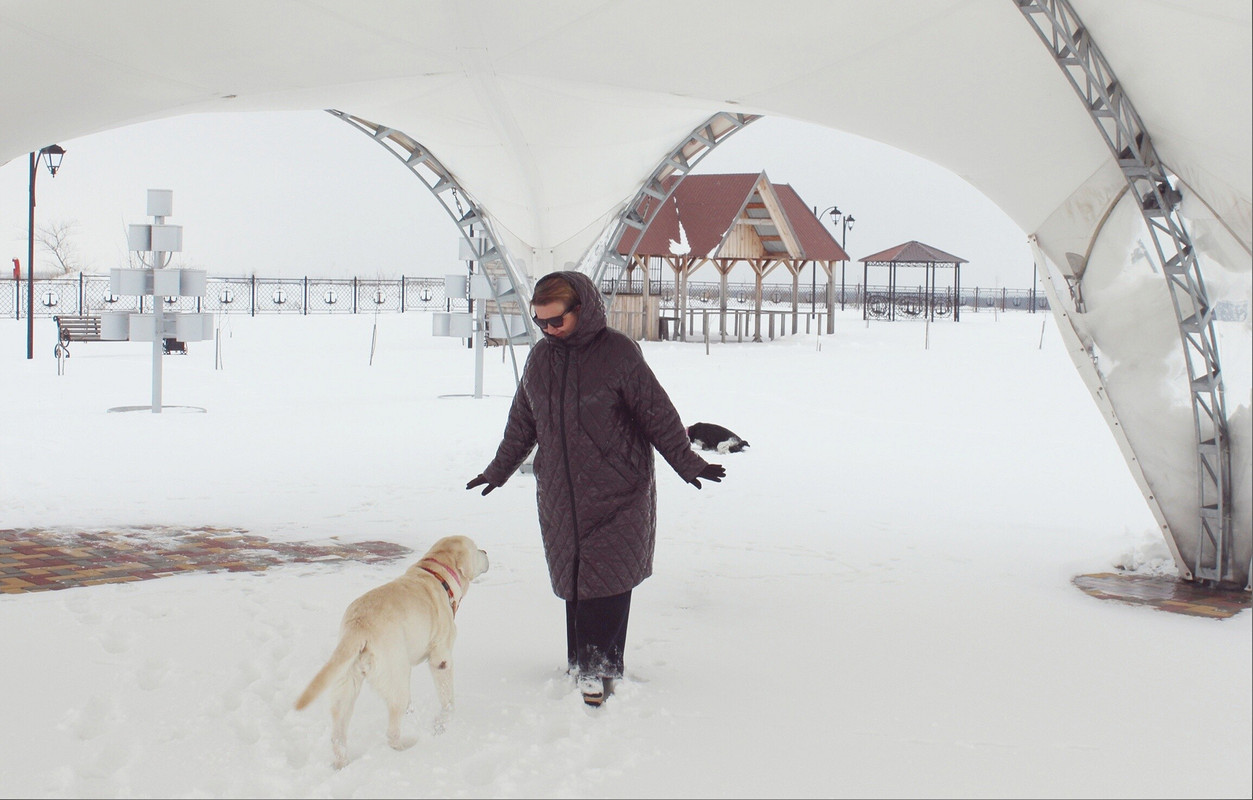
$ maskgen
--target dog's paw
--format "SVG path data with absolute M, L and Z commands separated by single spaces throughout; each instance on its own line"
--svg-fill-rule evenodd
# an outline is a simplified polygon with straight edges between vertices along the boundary
M 333 758 L 332 765 L 335 770 L 343 769 L 348 764 L 350 759 L 347 754 L 346 748 L 333 747 Z
M 389 737 L 388 743 L 391 748 L 397 751 L 404 751 L 414 746 L 418 741 L 418 737 Z
M 434 735 L 441 735 L 445 733 L 453 718 L 453 710 L 450 708 L 442 711 L 434 718 L 432 730 Z

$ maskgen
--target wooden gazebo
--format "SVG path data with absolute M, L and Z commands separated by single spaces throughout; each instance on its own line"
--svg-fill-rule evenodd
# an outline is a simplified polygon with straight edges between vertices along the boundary
M 938 317 L 952 316 L 954 321 L 960 320 L 960 265 L 969 261 L 916 241 L 910 241 L 860 259 L 863 263 L 863 319 L 896 319 L 900 317 L 934 320 Z M 872 288 L 869 283 L 871 267 L 888 269 L 888 285 Z M 901 283 L 897 271 L 902 268 L 922 270 L 922 282 Z M 941 291 L 938 287 L 939 268 L 952 268 L 952 282 Z
M 797 331 L 799 278 L 808 264 L 827 273 L 827 319 L 835 302 L 831 281 L 837 263 L 848 260 L 847 254 L 789 184 L 772 184 L 765 173 L 690 175 L 684 177 L 647 228 L 628 260 L 628 284 L 634 286 L 634 271 L 642 270 L 644 318 L 657 319 L 656 300 L 648 294 L 650 261 L 668 265 L 674 274 L 676 302 L 681 335 L 686 308 L 687 282 L 692 272 L 709 263 L 720 274 L 719 333 L 727 335 L 728 275 L 737 263 L 746 263 L 755 274 L 754 341 L 761 341 L 761 322 L 763 279 L 781 265 L 793 276 L 792 328 Z M 655 326 L 644 333 L 650 340 L 657 335 Z M 628 243 L 619 243 L 619 253 L 627 255 Z

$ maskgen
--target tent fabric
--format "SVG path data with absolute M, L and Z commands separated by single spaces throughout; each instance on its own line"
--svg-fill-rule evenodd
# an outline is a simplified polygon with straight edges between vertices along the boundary
M 687 3 L 697 24 L 677 24 L 686 4 L 659 0 L 609 0 L 591 6 L 572 0 L 534 4 L 387 0 L 366 4 L 288 0 L 233 0 L 172 6 L 150 0 L 44 5 L 0 0 L 0 71 L 6 117 L 0 128 L 0 163 L 54 142 L 147 120 L 194 112 L 336 108 L 407 132 L 436 154 L 521 249 L 519 256 L 536 275 L 579 259 L 601 231 L 594 223 L 616 214 L 669 149 L 717 110 L 781 115 L 832 127 L 899 147 L 950 169 L 984 192 L 1026 232 L 1034 232 L 1111 159 L 1107 149 L 1069 85 L 1012 1 L 952 0 L 921 4 L 908 0 L 789 0 L 786 13 L 762 14 L 758 4 L 729 0 L 710 15 Z M 1134 0 L 1076 0 L 1077 8 L 1143 116 L 1161 154 L 1246 246 L 1253 240 L 1250 11 L 1235 0 L 1165 0 L 1148 7 Z M 727 49 L 745 41 L 787 42 L 786 48 L 749 48 L 741 58 L 726 58 Z M 650 42 L 648 58 L 639 55 L 640 41 Z

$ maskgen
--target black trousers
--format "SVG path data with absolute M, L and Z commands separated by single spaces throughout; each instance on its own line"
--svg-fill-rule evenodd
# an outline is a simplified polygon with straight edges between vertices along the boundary
M 623 674 L 623 661 L 631 596 L 631 590 L 621 594 L 600 598 L 566 601 L 568 665 L 583 675 L 593 675 L 605 678 L 621 678 Z

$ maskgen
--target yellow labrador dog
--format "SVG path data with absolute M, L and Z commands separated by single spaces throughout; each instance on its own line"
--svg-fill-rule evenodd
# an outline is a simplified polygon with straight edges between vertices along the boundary
M 339 641 L 332 655 L 294 704 L 301 710 L 327 689 L 331 689 L 332 743 L 335 768 L 341 768 L 348 762 L 346 736 L 353 708 L 365 679 L 381 696 L 388 707 L 388 743 L 398 751 L 414 743 L 401 740 L 400 721 L 410 702 L 410 669 L 426 660 L 431 671 L 441 708 L 435 729 L 440 732 L 453 711 L 453 671 L 452 650 L 456 634 L 454 615 L 472 580 L 489 569 L 488 555 L 466 536 L 451 536 L 438 540 L 429 551 L 400 577 L 362 595 L 350 604 L 342 619 Z

